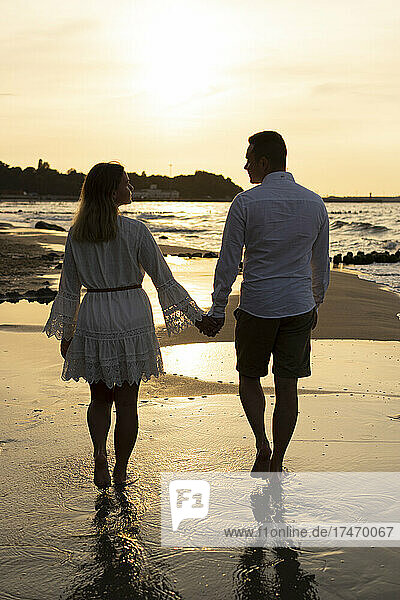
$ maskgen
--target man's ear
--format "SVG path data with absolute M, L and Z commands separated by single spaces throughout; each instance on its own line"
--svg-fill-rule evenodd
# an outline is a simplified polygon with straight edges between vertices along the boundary
M 271 165 L 270 164 L 271 160 L 264 156 L 263 155 L 260 159 L 259 164 L 261 168 L 264 172 L 269 172 L 270 170 Z

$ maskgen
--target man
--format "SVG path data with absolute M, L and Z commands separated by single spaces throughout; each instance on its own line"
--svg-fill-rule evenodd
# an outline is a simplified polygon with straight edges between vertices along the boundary
M 279 133 L 265 130 L 249 137 L 245 168 L 252 184 L 260 184 L 239 194 L 233 200 L 226 220 L 219 259 L 216 267 L 211 309 L 199 326 L 206 335 L 215 335 L 224 323 L 226 304 L 245 248 L 243 274 L 239 306 L 235 311 L 236 320 L 235 341 L 240 398 L 246 415 L 255 436 L 257 453 L 252 472 L 281 471 L 283 458 L 296 424 L 298 411 L 297 378 L 310 376 L 310 330 L 316 326 L 318 306 L 322 303 L 329 281 L 329 227 L 327 211 L 320 196 L 297 184 L 291 174 L 286 171 L 286 145 Z M 272 454 L 266 434 L 264 421 L 265 399 L 260 381 L 267 373 L 271 353 L 273 357 L 273 368 L 276 399 L 272 422 L 273 450 Z

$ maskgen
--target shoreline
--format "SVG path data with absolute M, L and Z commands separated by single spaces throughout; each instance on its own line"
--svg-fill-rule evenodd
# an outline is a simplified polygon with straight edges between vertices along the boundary
M 2 277 L 0 284 L 0 294 L 4 294 L 9 291 L 16 290 L 23 292 L 30 288 L 36 290 L 44 285 L 50 285 L 50 283 L 38 278 L 54 276 L 61 267 L 63 252 L 60 247 L 65 245 L 67 232 L 62 232 L 24 227 L 19 227 L 14 224 L 0 223 L 0 270 Z M 164 255 L 194 257 L 202 257 L 206 254 L 218 256 L 215 252 L 183 246 L 177 246 L 165 244 L 158 244 Z
M 369 339 L 387 341 L 400 341 L 400 321 L 397 315 L 400 313 L 400 295 L 374 282 L 361 278 L 356 270 L 331 268 L 331 282 L 324 301 L 319 312 L 319 321 L 312 337 L 316 339 Z M 65 243 L 67 233 L 18 227 L 0 224 L 0 253 L 3 277 L 0 286 L 0 293 L 4 294 L 11 289 L 27 290 L 29 288 L 37 289 L 51 283 L 43 279 L 47 277 L 54 282 L 60 271 L 62 255 L 61 251 L 53 251 Z M 192 327 L 169 339 L 164 328 L 158 326 L 157 331 L 161 345 L 169 345 L 193 343 L 208 341 L 233 341 L 235 320 L 232 313 L 238 304 L 239 294 L 232 291 L 228 302 L 226 322 L 222 330 L 215 338 L 206 338 Z M 199 257 L 207 253 L 203 250 L 187 247 L 159 244 L 163 254 L 171 256 Z M 211 305 L 211 297 L 213 273 L 209 272 L 202 282 Z M 171 265 L 179 282 L 180 276 L 179 266 Z M 191 281 L 189 276 L 183 283 L 191 293 Z
M 319 310 L 318 324 L 312 333 L 312 339 L 400 341 L 400 321 L 397 315 L 400 311 L 400 297 L 394 292 L 382 289 L 373 282 L 361 279 L 357 275 L 352 273 L 338 272 L 331 270 L 331 281 L 324 301 Z M 233 313 L 239 302 L 239 295 L 231 294 L 228 301 L 225 324 L 221 331 L 213 338 L 206 338 L 194 328 L 187 329 L 176 336 L 169 338 L 164 328 L 159 328 L 157 332 L 162 346 L 197 343 L 208 341 L 220 342 L 225 341 L 234 342 L 234 335 L 235 319 Z

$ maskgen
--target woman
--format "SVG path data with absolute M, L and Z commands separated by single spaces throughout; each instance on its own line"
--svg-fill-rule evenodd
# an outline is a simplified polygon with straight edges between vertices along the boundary
M 151 306 L 147 295 L 141 286 L 145 271 L 149 274 L 157 290 L 168 333 L 177 333 L 202 318 L 203 312 L 180 284 L 176 282 L 154 238 L 142 222 L 120 215 L 118 207 L 131 202 L 132 187 L 122 165 L 115 163 L 99 163 L 92 168 L 86 177 L 82 188 L 79 207 L 67 238 L 59 289 L 44 330 L 49 337 L 54 335 L 61 340 L 61 354 L 65 360 L 62 375 L 63 380 L 84 378 L 90 385 L 91 400 L 87 413 L 88 425 L 94 448 L 94 482 L 99 487 L 108 487 L 111 482 L 107 461 L 106 442 L 111 420 L 112 404 L 115 400 L 116 418 L 114 437 L 116 461 L 113 473 L 114 484 L 126 483 L 127 464 L 136 441 L 138 430 L 137 400 L 140 381 L 163 373 L 162 357 L 155 333 Z M 86 286 L 87 292 L 80 304 L 80 286 Z

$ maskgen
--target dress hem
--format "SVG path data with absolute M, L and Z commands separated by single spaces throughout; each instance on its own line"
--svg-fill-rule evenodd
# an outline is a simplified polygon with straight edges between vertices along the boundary
M 67 382 L 71 380 L 77 382 L 81 379 L 85 380 L 89 385 L 94 383 L 98 383 L 102 380 L 110 390 L 115 386 L 121 387 L 125 382 L 131 385 L 136 384 L 137 386 L 141 382 L 145 382 L 149 381 L 151 377 L 157 378 L 162 375 L 165 375 L 165 370 L 156 372 L 152 373 L 143 373 L 140 375 L 132 378 L 124 377 L 116 381 L 107 381 L 101 377 L 98 378 L 94 377 L 93 378 L 82 375 L 62 374 L 61 377 L 62 380 Z

